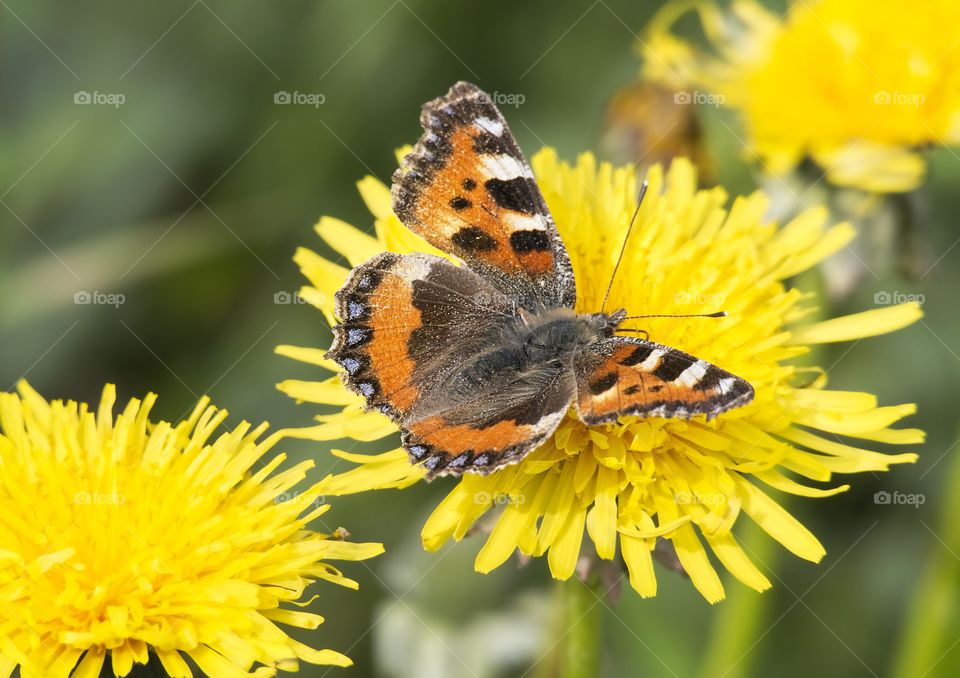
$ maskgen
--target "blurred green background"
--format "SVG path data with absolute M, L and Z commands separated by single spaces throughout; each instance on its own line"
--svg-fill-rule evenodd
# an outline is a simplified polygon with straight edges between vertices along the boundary
M 417 139 L 419 106 L 464 78 L 491 92 L 522 95 L 523 104 L 502 107 L 527 154 L 548 143 L 571 161 L 580 150 L 600 150 L 609 100 L 637 77 L 636 35 L 660 3 L 630 1 L 441 3 L 420 0 L 116 3 L 40 3 L 6 0 L 2 3 L 3 161 L 0 165 L 0 386 L 9 389 L 24 376 L 45 396 L 97 401 L 103 382 L 117 383 L 121 398 L 159 392 L 158 417 L 179 418 L 204 393 L 231 411 L 230 421 L 268 419 L 273 426 L 307 425 L 316 410 L 292 402 L 273 388 L 278 380 L 324 376 L 272 353 L 276 343 L 325 346 L 330 337 L 320 314 L 307 305 L 276 303 L 303 283 L 290 256 L 302 244 L 326 252 L 310 228 L 323 213 L 369 228 L 371 219 L 354 187 L 366 173 L 389 180 L 396 147 Z M 680 575 L 661 569 L 659 597 L 643 602 L 629 588 L 603 612 L 603 676 L 890 675 L 906 644 L 930 662 L 929 675 L 957 675 L 960 669 L 956 582 L 960 544 L 950 475 L 956 449 L 960 347 L 958 214 L 960 161 L 951 149 L 933 151 L 931 178 L 919 194 L 919 237 L 931 268 L 921 279 L 906 279 L 895 265 L 871 264 L 854 293 L 832 304 L 834 314 L 873 308 L 877 292 L 924 295 L 925 320 L 894 335 L 829 347 L 821 357 L 834 388 L 876 392 L 883 404 L 917 402 L 920 412 L 907 423 L 930 433 L 918 465 L 853 478 L 850 492 L 828 500 L 789 499 L 790 509 L 821 538 L 829 554 L 819 566 L 802 562 L 762 539 L 748 543 L 775 586 L 762 597 L 730 581 L 728 602 L 710 607 Z M 318 583 L 313 609 L 329 619 L 318 631 L 299 634 L 313 645 L 345 651 L 357 662 L 352 670 L 303 667 L 303 675 L 408 676 L 546 676 L 551 674 L 552 584 L 544 563 L 504 567 L 485 577 L 471 571 L 476 539 L 427 555 L 419 547 L 419 527 L 451 482 L 336 500 L 326 526 L 346 525 L 356 541 L 384 541 L 386 555 L 344 569 L 362 584 L 358 593 Z M 725 112 L 699 110 L 715 175 L 733 194 L 750 192 L 757 184 L 737 141 L 717 122 Z M 315 480 L 337 465 L 319 444 L 288 442 L 293 458 L 316 458 Z M 923 494 L 921 507 L 875 505 L 879 490 Z M 85 293 L 124 296 L 122 305 L 75 303 L 75 294 Z M 312 94 L 315 104 L 275 104 L 277 92 Z M 905 641 L 909 630 L 930 646 Z

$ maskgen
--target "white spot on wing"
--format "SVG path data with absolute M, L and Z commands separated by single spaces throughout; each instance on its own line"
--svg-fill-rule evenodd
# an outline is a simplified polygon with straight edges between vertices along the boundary
M 429 274 L 432 267 L 430 263 L 418 257 L 406 257 L 402 264 L 402 271 L 404 276 L 411 280 L 424 280 Z
M 542 231 L 546 231 L 546 223 L 542 216 L 538 214 L 529 215 L 512 211 L 504 210 L 501 215 L 501 219 L 511 230 L 518 231 L 535 230 Z
M 681 373 L 673 382 L 683 386 L 692 388 L 696 386 L 707 372 L 708 364 L 703 361 L 697 361 Z
M 645 371 L 654 371 L 659 364 L 662 357 L 665 353 L 662 349 L 656 349 L 638 366 Z
M 721 394 L 725 394 L 731 391 L 736 383 L 736 378 L 732 377 L 728 377 L 720 380 L 718 384 L 718 389 Z
M 533 178 L 532 172 L 525 166 L 523 162 L 509 155 L 503 154 L 498 155 L 483 155 L 479 156 L 481 160 L 485 174 L 488 179 L 496 179 L 505 181 L 521 177 Z
M 474 121 L 475 126 L 496 136 L 501 136 L 504 130 L 504 125 L 502 121 L 488 118 L 479 118 Z

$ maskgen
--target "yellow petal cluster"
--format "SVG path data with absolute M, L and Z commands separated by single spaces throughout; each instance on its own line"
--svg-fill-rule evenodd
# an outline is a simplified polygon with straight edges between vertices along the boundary
M 922 180 L 927 166 L 920 150 L 930 144 L 960 144 L 960 4 L 952 0 L 929 0 L 907 8 L 896 0 L 813 0 L 793 3 L 784 16 L 775 15 L 754 0 L 735 0 L 727 11 L 710 2 L 670 2 L 655 18 L 641 44 L 645 76 L 680 90 L 684 102 L 702 100 L 736 108 L 743 117 L 749 143 L 769 171 L 781 174 L 809 156 L 820 166 L 832 183 L 879 192 L 896 192 L 914 189 Z M 677 23 L 691 10 L 697 12 L 710 49 L 676 35 Z
M 488 573 L 518 551 L 533 557 L 545 555 L 555 578 L 572 576 L 586 533 L 600 559 L 624 558 L 632 586 L 643 596 L 654 596 L 657 586 L 651 554 L 658 536 L 671 540 L 695 587 L 712 603 L 725 597 L 715 561 L 750 587 L 763 591 L 771 585 L 738 545 L 733 525 L 744 515 L 799 557 L 818 562 L 825 552 L 817 538 L 776 502 L 774 493 L 826 498 L 848 487 L 831 483 L 835 475 L 886 470 L 892 464 L 914 462 L 915 454 L 883 455 L 867 449 L 873 442 L 912 445 L 923 442 L 922 431 L 891 426 L 914 411 L 914 405 L 882 406 L 868 393 L 828 390 L 824 371 L 797 367 L 793 360 L 816 344 L 851 340 L 897 330 L 921 317 L 916 304 L 889 307 L 817 323 L 801 322 L 814 309 L 812 296 L 791 288 L 786 281 L 844 247 L 854 235 L 849 224 L 829 226 L 825 209 L 808 210 L 783 226 L 764 220 L 768 200 L 761 192 L 729 202 L 723 188 L 699 190 L 692 164 L 678 159 L 666 173 L 657 165 L 648 173 L 649 187 L 611 293 L 608 309 L 625 308 L 631 315 L 728 311 L 722 319 L 651 318 L 642 322 L 651 339 L 695 354 L 749 380 L 756 390 L 755 402 L 710 421 L 627 418 L 616 424 L 588 427 L 570 415 L 550 440 L 519 463 L 487 476 L 467 474 L 453 484 L 424 526 L 421 539 L 428 550 L 464 537 L 483 515 L 493 512 L 493 526 L 475 562 L 476 570 Z M 637 193 L 637 180 L 631 168 L 617 169 L 584 153 L 573 166 L 560 161 L 551 148 L 536 154 L 532 166 L 569 251 L 577 279 L 577 311 L 597 312 L 622 245 Z M 360 192 L 375 218 L 374 236 L 327 216 L 320 220 L 316 232 L 346 260 L 338 264 L 304 248 L 295 257 L 310 284 L 302 292 L 333 323 L 335 294 L 351 267 L 386 249 L 398 252 L 433 251 L 392 215 L 388 188 L 369 176 L 359 183 Z M 315 425 L 292 434 L 319 441 L 396 439 L 396 426 L 377 412 L 364 412 L 362 400 L 345 390 L 333 373 L 323 381 L 290 380 L 279 387 L 297 400 L 325 406 Z M 401 448 L 374 455 L 332 450 L 354 468 L 321 481 L 323 492 L 334 495 L 409 486 L 424 477 Z M 338 366 L 324 359 L 321 348 L 280 346 L 279 353 L 335 372 Z
M 228 414 L 201 401 L 186 420 L 173 424 L 148 420 L 156 396 L 132 400 L 114 417 L 115 387 L 106 386 L 97 411 L 77 402 L 47 401 L 24 382 L 15 393 L 0 393 L 0 676 L 20 675 L 26 678 L 96 678 L 107 660 L 115 676 L 126 676 L 137 662 L 159 661 L 170 676 L 192 676 L 187 657 L 207 676 L 274 676 L 277 670 L 297 670 L 299 662 L 347 666 L 351 660 L 336 651 L 314 649 L 291 638 L 279 625 L 315 629 L 324 619 L 306 610 L 305 588 L 318 578 L 355 589 L 357 585 L 325 561 L 365 559 L 383 552 L 380 544 L 352 543 L 307 529 L 308 524 L 327 510 L 316 487 L 298 494 L 293 490 L 313 462 L 278 470 L 285 459 L 283 453 L 264 460 L 278 436 L 256 442 L 267 427 L 241 423 L 230 431 L 216 433 Z

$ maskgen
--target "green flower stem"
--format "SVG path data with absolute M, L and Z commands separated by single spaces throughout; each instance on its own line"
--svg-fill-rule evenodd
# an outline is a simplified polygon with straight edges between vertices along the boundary
M 940 664 L 954 636 L 953 630 L 958 611 L 958 582 L 960 578 L 960 562 L 957 558 L 960 548 L 960 495 L 956 488 L 960 487 L 960 455 L 951 453 L 942 496 L 944 500 L 941 516 L 935 528 L 937 538 L 931 537 L 929 546 L 932 550 L 912 599 L 912 606 L 893 667 L 892 677 L 912 677 L 926 675 L 950 675 L 950 671 Z M 936 664 L 938 670 L 931 671 Z
M 728 588 L 728 598 L 717 607 L 707 647 L 698 674 L 704 678 L 715 678 L 720 675 L 729 678 L 754 675 L 754 664 L 759 655 L 754 646 L 767 625 L 772 599 L 771 590 L 761 594 L 738 583 L 732 583 Z M 742 545 L 749 556 L 766 568 L 778 558 L 774 540 L 753 522 L 744 521 L 739 536 Z
M 603 605 L 596 599 L 599 594 L 587 583 L 583 582 L 575 576 L 564 582 L 560 582 L 563 618 L 564 623 L 560 629 L 562 634 L 560 646 L 560 678 L 594 678 L 599 675 L 600 651 L 600 643 Z

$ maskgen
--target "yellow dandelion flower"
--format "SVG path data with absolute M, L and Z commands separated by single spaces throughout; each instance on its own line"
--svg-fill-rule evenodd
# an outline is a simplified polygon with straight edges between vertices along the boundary
M 953 0 L 931 0 L 906 9 L 897 0 L 821 0 L 794 3 L 781 19 L 753 0 L 736 0 L 726 12 L 712 2 L 672 2 L 654 19 L 641 47 L 646 77 L 675 87 L 685 99 L 707 94 L 742 113 L 752 147 L 771 173 L 782 173 L 809 156 L 823 169 L 831 183 L 879 192 L 911 191 L 922 181 L 926 165 L 921 149 L 930 144 L 956 145 L 960 140 L 960 51 L 954 49 L 960 37 L 960 5 Z M 713 50 L 703 50 L 671 33 L 677 21 L 691 9 L 696 9 Z
M 615 424 L 588 427 L 571 414 L 549 440 L 518 463 L 489 475 L 463 474 L 421 530 L 424 547 L 434 550 L 452 538 L 459 541 L 488 510 L 502 509 L 474 564 L 481 573 L 497 568 L 516 550 L 530 556 L 546 556 L 554 578 L 567 579 L 574 573 L 585 530 L 601 559 L 614 559 L 619 547 L 633 586 L 644 597 L 657 592 L 651 554 L 658 536 L 670 539 L 697 589 L 711 602 L 724 598 L 723 586 L 708 553 L 747 585 L 761 591 L 771 585 L 738 545 L 732 529 L 742 512 L 797 556 L 819 562 L 825 551 L 818 540 L 770 496 L 769 489 L 807 497 L 826 497 L 846 490 L 846 484 L 825 489 L 800 483 L 803 478 L 826 483 L 836 474 L 887 470 L 891 464 L 915 462 L 916 454 L 883 455 L 860 447 L 869 443 L 916 444 L 924 440 L 922 431 L 890 427 L 915 410 L 914 404 L 880 407 L 869 393 L 826 390 L 826 373 L 794 366 L 789 362 L 816 344 L 851 340 L 892 331 L 914 322 L 922 314 L 913 303 L 805 325 L 797 323 L 812 310 L 812 299 L 784 282 L 843 247 L 854 236 L 849 224 L 826 226 L 826 210 L 809 210 L 782 227 L 763 221 L 767 200 L 761 192 L 737 200 L 727 209 L 724 189 L 698 190 L 694 167 L 686 160 L 676 160 L 666 174 L 656 165 L 648 174 L 649 185 L 607 307 L 624 308 L 632 315 L 729 311 L 723 319 L 652 318 L 643 322 L 652 340 L 685 350 L 749 380 L 756 390 L 755 402 L 709 421 L 627 417 Z M 577 280 L 577 312 L 598 311 L 628 226 L 637 193 L 636 174 L 629 168 L 616 169 L 584 153 L 573 166 L 563 163 L 549 147 L 535 155 L 532 167 L 570 255 Z M 345 439 L 368 441 L 394 436 L 398 428 L 379 412 L 364 412 L 362 399 L 344 389 L 336 375 L 322 381 L 287 380 L 278 387 L 295 399 L 336 408 L 317 417 L 317 425 L 289 434 L 320 441 Z M 393 216 L 388 188 L 369 176 L 359 183 L 360 192 L 375 218 L 375 237 L 327 216 L 316 225 L 320 237 L 354 266 L 387 249 L 395 252 L 434 251 Z M 357 466 L 321 482 L 324 492 L 334 495 L 409 486 L 425 476 L 402 448 L 371 456 L 334 449 L 333 454 Z M 294 257 L 311 283 L 302 292 L 334 323 L 334 294 L 348 276 L 349 268 L 301 248 Z M 339 366 L 323 358 L 324 349 L 280 346 L 278 353 L 337 372 Z
M 278 440 L 277 434 L 257 443 L 266 427 L 242 423 L 231 431 L 214 435 L 228 414 L 201 401 L 187 420 L 174 424 L 148 420 L 156 396 L 133 400 L 114 418 L 115 388 L 107 385 L 96 412 L 77 402 L 47 401 L 23 382 L 16 393 L 0 394 L 0 653 L 0 675 L 8 676 L 18 669 L 23 677 L 98 677 L 108 655 L 114 675 L 126 676 L 136 663 L 158 660 L 170 676 L 192 676 L 185 655 L 208 676 L 275 676 L 277 669 L 295 671 L 299 662 L 348 666 L 350 659 L 333 650 L 317 650 L 292 639 L 278 624 L 314 630 L 324 618 L 289 606 L 305 607 L 305 588 L 317 578 L 354 588 L 358 587 L 325 560 L 362 560 L 383 552 L 380 544 L 351 543 L 306 529 L 309 522 L 327 511 L 316 486 L 296 496 L 291 492 L 313 462 L 277 472 L 285 457 L 282 453 L 254 468 Z

